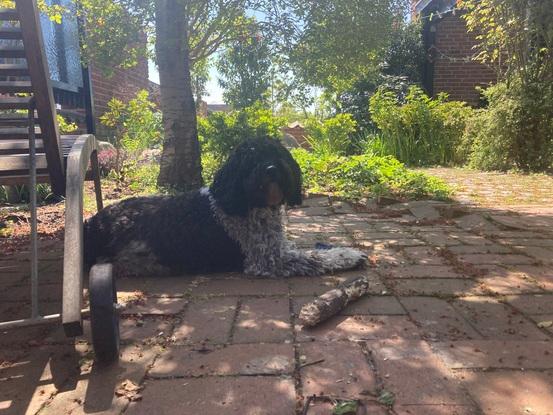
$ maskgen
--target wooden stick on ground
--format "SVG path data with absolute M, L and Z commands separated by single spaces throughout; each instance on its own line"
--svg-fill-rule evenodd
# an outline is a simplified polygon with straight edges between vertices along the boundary
M 337 314 L 351 302 L 359 298 L 368 293 L 369 283 L 366 278 L 361 277 L 327 292 L 318 297 L 313 301 L 304 305 L 299 314 L 299 320 L 305 326 L 310 327 L 318 324 Z

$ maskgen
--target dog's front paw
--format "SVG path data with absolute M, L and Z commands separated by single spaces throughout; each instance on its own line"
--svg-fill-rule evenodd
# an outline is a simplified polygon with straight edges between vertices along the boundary
M 368 258 L 366 253 L 353 248 L 341 247 L 337 248 L 332 248 L 327 250 L 321 251 L 318 253 L 323 262 L 325 269 L 332 272 L 354 269 L 355 268 L 366 265 Z

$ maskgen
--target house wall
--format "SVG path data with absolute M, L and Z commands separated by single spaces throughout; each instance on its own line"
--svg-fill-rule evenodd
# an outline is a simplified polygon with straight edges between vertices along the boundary
M 110 132 L 100 123 L 99 117 L 108 110 L 107 104 L 112 97 L 127 101 L 133 98 L 138 91 L 142 89 L 150 90 L 150 86 L 148 78 L 148 64 L 146 59 L 141 59 L 136 66 L 128 69 L 124 69 L 116 68 L 111 75 L 106 75 L 98 65 L 91 65 L 91 76 L 97 134 L 101 138 L 105 138 Z
M 435 95 L 440 92 L 447 92 L 451 99 L 465 101 L 474 106 L 479 106 L 480 102 L 480 94 L 476 88 L 480 86 L 486 86 L 495 81 L 494 72 L 486 66 L 472 60 L 462 61 L 475 53 L 473 47 L 477 42 L 473 34 L 468 33 L 464 20 L 458 14 L 449 14 L 437 22 L 431 24 L 430 30 L 434 32 L 434 47 L 429 44 L 429 54 L 433 69 L 433 94 Z

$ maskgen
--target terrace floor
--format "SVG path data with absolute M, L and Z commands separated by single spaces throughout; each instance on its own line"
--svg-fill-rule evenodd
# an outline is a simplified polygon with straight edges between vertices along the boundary
M 118 281 L 120 300 L 127 304 L 122 317 L 122 355 L 119 364 L 106 367 L 95 364 L 88 331 L 76 342 L 66 339 L 58 326 L 26 328 L 0 333 L 0 414 L 179 414 L 301 415 L 332 414 L 334 401 L 351 398 L 362 403 L 357 414 L 464 415 L 553 414 L 553 209 L 545 205 L 517 213 L 507 207 L 425 202 L 392 205 L 378 212 L 360 213 L 345 203 L 319 197 L 308 199 L 304 207 L 288 211 L 287 224 L 290 237 L 308 248 L 321 241 L 367 249 L 372 264 L 368 269 L 318 278 L 252 279 L 238 274 L 173 278 L 125 279 Z M 370 295 L 350 305 L 338 316 L 309 331 L 296 324 L 296 313 L 304 302 L 342 282 L 363 275 L 371 280 Z M 28 310 L 28 263 L 25 255 L 0 256 L 0 320 L 25 317 Z M 47 313 L 60 311 L 61 244 L 45 241 L 41 266 L 41 311 Z M 306 398 L 317 395 L 307 406 Z

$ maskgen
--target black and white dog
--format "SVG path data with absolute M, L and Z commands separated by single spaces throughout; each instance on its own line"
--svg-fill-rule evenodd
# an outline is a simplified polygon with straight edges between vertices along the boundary
M 285 236 L 282 223 L 282 205 L 299 206 L 302 201 L 300 168 L 291 155 L 278 141 L 267 139 L 246 140 L 237 147 L 216 175 L 211 187 L 181 195 L 132 198 L 107 207 L 87 221 L 85 225 L 85 257 L 88 267 L 98 262 L 112 262 L 116 275 L 151 276 L 240 271 L 256 276 L 313 276 L 341 270 L 351 269 L 366 263 L 366 253 L 350 248 L 336 248 L 309 251 L 297 249 Z

